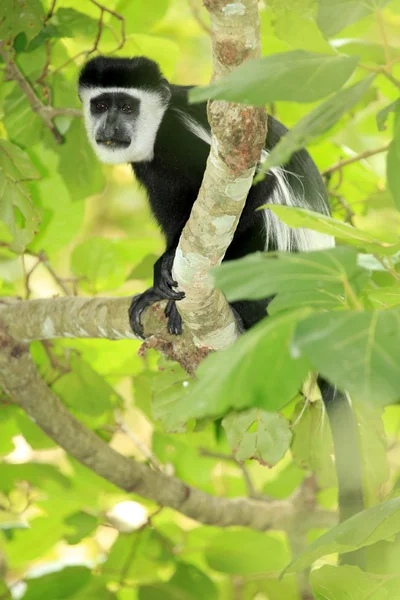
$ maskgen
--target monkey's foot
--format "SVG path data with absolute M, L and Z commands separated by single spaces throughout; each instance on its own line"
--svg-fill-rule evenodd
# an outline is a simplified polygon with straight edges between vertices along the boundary
M 144 292 L 134 297 L 129 309 L 129 319 L 132 330 L 136 336 L 144 340 L 144 333 L 143 326 L 141 322 L 141 317 L 144 310 L 156 302 L 165 299 L 164 295 L 154 288 L 150 288 Z M 182 331 L 182 320 L 177 309 L 175 300 L 169 300 L 165 310 L 165 315 L 168 320 L 168 325 L 167 325 L 169 333 L 173 335 L 181 335 Z
M 134 296 L 129 309 L 129 319 L 131 328 L 135 335 L 144 340 L 144 333 L 143 326 L 141 322 L 141 317 L 144 310 L 156 302 L 162 300 L 163 296 L 157 292 L 154 288 L 150 288 L 143 293 L 135 296 Z
M 165 310 L 165 315 L 168 319 L 168 330 L 171 335 L 181 335 L 183 330 L 182 323 L 182 319 L 178 311 L 175 300 L 169 300 Z

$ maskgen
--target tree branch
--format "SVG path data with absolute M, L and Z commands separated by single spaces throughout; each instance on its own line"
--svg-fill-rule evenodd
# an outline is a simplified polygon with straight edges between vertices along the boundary
M 213 496 L 194 488 L 175 478 L 171 477 L 117 453 L 94 433 L 85 427 L 73 416 L 42 380 L 30 356 L 27 346 L 14 340 L 1 329 L 0 334 L 0 383 L 15 404 L 21 407 L 39 427 L 67 452 L 81 463 L 123 490 L 134 493 L 151 500 L 162 506 L 170 507 L 189 517 L 206 524 L 224 527 L 236 525 L 249 527 L 258 530 L 264 530 L 271 528 L 285 529 L 301 511 L 299 507 L 289 501 L 275 501 L 268 503 L 245 498 L 227 499 Z M 330 527 L 335 520 L 334 513 L 316 509 L 314 527 Z
M 365 151 L 350 158 L 339 161 L 330 167 L 322 171 L 321 170 L 321 175 L 329 175 L 337 171 L 339 171 L 344 167 L 367 158 L 374 156 L 380 153 L 387 152 L 390 146 L 390 142 L 380 147 L 370 150 Z
M 173 275 L 179 284 L 179 289 L 185 292 L 185 298 L 179 302 L 179 311 L 187 328 L 194 334 L 194 344 L 220 350 L 232 343 L 238 335 L 235 319 L 222 293 L 215 289 L 210 272 L 211 268 L 221 263 L 226 251 L 232 240 L 249 191 L 251 187 L 255 170 L 265 143 L 266 131 L 266 114 L 263 108 L 231 104 L 223 101 L 211 101 L 209 105 L 208 116 L 212 131 L 211 149 L 201 189 L 192 210 L 191 215 L 183 231 L 175 257 Z M 228 73 L 248 59 L 261 56 L 258 4 L 257 0 L 242 0 L 239 10 L 226 9 L 231 5 L 227 0 L 206 0 L 205 5 L 211 16 L 214 67 L 213 80 Z
M 0 298 L 0 322 L 9 335 L 18 341 L 26 343 L 36 340 L 46 340 L 58 338 L 106 338 L 110 340 L 137 339 L 131 329 L 128 318 L 128 311 L 132 297 L 116 298 L 87 298 L 70 296 L 66 297 L 22 301 L 10 298 Z M 210 351 L 205 348 L 199 348 L 194 345 L 192 334 L 187 330 L 179 337 L 170 335 L 167 330 L 164 312 L 166 302 L 160 302 L 145 312 L 142 318 L 146 340 L 143 346 L 142 352 L 151 347 L 180 363 L 187 372 L 193 375 L 198 365 Z

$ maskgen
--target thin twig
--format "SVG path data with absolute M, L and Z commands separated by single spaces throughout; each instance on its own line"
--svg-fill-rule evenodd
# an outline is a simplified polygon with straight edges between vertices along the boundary
M 37 256 L 42 264 L 43 264 L 55 281 L 67 296 L 71 296 L 71 292 L 65 284 L 64 280 L 58 275 L 49 262 L 47 255 L 43 250 Z
M 49 114 L 50 118 L 53 118 L 59 116 L 67 116 L 71 117 L 82 118 L 83 116 L 82 112 L 80 109 L 74 108 L 56 108 L 48 106 L 43 107 L 48 114 Z
M 115 414 L 116 422 L 119 431 L 125 434 L 145 457 L 153 467 L 156 471 L 162 471 L 163 469 L 162 465 L 147 446 L 134 434 L 122 419 L 121 415 L 120 415 L 117 410 Z
M 376 12 L 376 17 L 377 21 L 380 31 L 383 43 L 385 55 L 386 63 L 386 67 L 389 72 L 391 72 L 391 63 L 390 48 L 386 32 L 385 25 L 383 17 L 381 10 L 377 9 Z
M 96 7 L 100 9 L 100 15 L 97 34 L 92 47 L 88 50 L 81 51 L 67 60 L 53 71 L 53 75 L 62 70 L 71 63 L 76 61 L 79 58 L 83 56 L 87 57 L 97 51 L 101 38 L 104 25 L 103 19 L 104 17 L 104 13 L 108 13 L 120 21 L 121 25 L 121 38 L 116 48 L 109 53 L 111 54 L 123 48 L 126 41 L 126 31 L 125 18 L 121 15 L 95 0 L 90 0 Z
M 199 451 L 200 455 L 206 457 L 214 458 L 218 460 L 226 461 L 235 463 L 240 469 L 242 471 L 248 492 L 248 496 L 256 499 L 269 501 L 267 497 L 257 491 L 254 486 L 247 468 L 243 463 L 236 459 L 235 455 L 229 455 L 221 453 L 214 452 L 209 450 L 205 448 L 200 448 Z
M 321 170 L 321 175 L 329 175 L 337 171 L 341 171 L 342 168 L 354 163 L 378 154 L 388 151 L 390 143 L 388 143 L 372 150 L 368 150 L 361 153 L 350 158 L 339 161 L 330 167 L 322 171 Z
M 50 40 L 47 40 L 45 45 L 46 49 L 46 60 L 41 74 L 36 81 L 37 84 L 43 86 L 43 94 L 47 101 L 50 106 L 51 103 L 51 90 L 48 83 L 46 79 L 48 75 L 51 61 L 51 50 L 52 48 Z
M 45 20 L 45 24 L 46 24 L 48 20 L 52 17 L 54 13 L 57 0 L 52 0 L 52 3 L 50 7 Z
M 366 71 L 375 73 L 379 75 L 380 74 L 384 76 L 390 81 L 399 89 L 400 89 L 400 80 L 393 76 L 391 72 L 390 73 L 386 67 L 387 66 L 375 67 L 363 64 L 358 65 Z
M 354 212 L 349 204 L 342 194 L 339 193 L 334 191 L 328 191 L 330 197 L 331 197 L 338 201 L 344 209 L 346 214 L 345 218 L 345 222 L 347 222 L 351 223 L 354 216 L 355 216 L 355 212 Z
M 194 18 L 203 30 L 209 35 L 212 33 L 211 28 L 203 19 L 201 14 L 200 7 L 198 3 L 198 0 L 188 0 L 190 9 L 192 14 Z
M 94 4 L 102 11 L 110 14 L 120 21 L 121 25 L 121 40 L 118 46 L 114 51 L 118 51 L 118 50 L 122 49 L 126 41 L 126 34 L 125 19 L 123 16 L 104 5 L 99 3 L 97 0 L 89 0 Z

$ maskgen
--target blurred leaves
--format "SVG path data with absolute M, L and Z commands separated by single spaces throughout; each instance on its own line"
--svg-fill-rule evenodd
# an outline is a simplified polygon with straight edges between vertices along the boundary
M 310 565 L 319 557 L 337 552 L 342 553 L 350 552 L 357 549 L 391 537 L 400 531 L 400 498 L 394 498 L 361 512 L 342 523 L 320 537 L 310 545 L 308 549 L 293 560 L 285 570 L 287 573 L 300 571 Z
M 383 8 L 390 0 L 319 0 L 319 7 L 317 21 L 320 28 L 324 34 L 328 37 L 334 36 L 345 27 L 350 25 L 377 9 Z

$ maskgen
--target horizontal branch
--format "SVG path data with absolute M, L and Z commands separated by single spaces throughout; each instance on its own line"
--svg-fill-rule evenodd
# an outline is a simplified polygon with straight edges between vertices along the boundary
M 227 499 L 213 496 L 190 486 L 181 481 L 117 453 L 93 432 L 82 425 L 67 409 L 41 378 L 30 356 L 27 346 L 14 340 L 0 329 L 0 384 L 16 405 L 20 406 L 39 427 L 62 448 L 82 464 L 123 490 L 151 500 L 161 506 L 166 506 L 202 523 L 221 527 L 234 526 L 244 526 L 259 530 L 265 530 L 271 528 L 284 529 L 291 525 L 301 509 L 289 501 L 279 501 L 263 502 L 247 498 Z M 315 510 L 312 527 L 331 527 L 335 519 L 334 513 L 317 509 Z
M 6 332 L 17 341 L 27 343 L 37 340 L 46 340 L 60 338 L 105 338 L 110 340 L 137 339 L 129 326 L 128 311 L 132 297 L 116 298 L 89 298 L 70 296 L 63 297 L 21 301 L 9 298 L 0 299 L 0 323 Z M 199 363 L 208 354 L 208 349 L 196 347 L 193 343 L 193 336 L 187 328 L 180 337 L 170 335 L 167 330 L 164 310 L 166 301 L 154 305 L 144 312 L 142 316 L 145 337 L 144 350 L 151 347 L 161 352 L 173 360 L 177 361 L 189 374 L 193 374 Z

